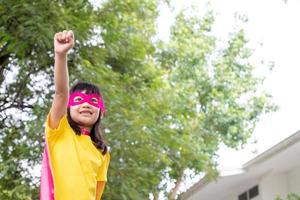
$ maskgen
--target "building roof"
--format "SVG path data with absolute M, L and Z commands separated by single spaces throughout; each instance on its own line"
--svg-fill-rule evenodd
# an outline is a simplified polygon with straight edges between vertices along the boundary
M 204 178 L 195 184 L 184 193 L 180 195 L 180 199 L 184 200 L 189 198 L 197 193 L 197 197 L 208 197 L 217 199 L 222 197 L 222 195 L 230 190 L 234 187 L 246 181 L 255 184 L 255 180 L 264 174 L 272 172 L 272 173 L 283 172 L 298 166 L 300 165 L 299 157 L 300 147 L 300 130 L 282 141 L 254 158 L 243 165 L 241 169 L 239 169 L 228 175 L 221 175 L 214 181 L 207 181 Z

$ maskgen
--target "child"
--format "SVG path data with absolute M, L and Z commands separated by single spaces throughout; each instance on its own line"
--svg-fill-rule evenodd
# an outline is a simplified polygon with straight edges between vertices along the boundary
M 55 93 L 51 109 L 46 122 L 46 142 L 42 167 L 40 199 L 43 200 L 100 200 L 107 180 L 106 176 L 110 159 L 110 156 L 99 129 L 101 119 L 105 111 L 104 102 L 97 86 L 89 83 L 81 82 L 72 87 L 69 92 L 67 57 L 67 53 L 74 45 L 74 36 L 72 31 L 65 31 L 55 34 L 54 38 L 55 60 L 54 78 L 55 80 Z

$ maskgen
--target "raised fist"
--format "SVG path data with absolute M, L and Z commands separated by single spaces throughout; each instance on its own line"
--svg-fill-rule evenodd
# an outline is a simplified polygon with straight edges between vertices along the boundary
M 59 32 L 55 34 L 54 39 L 54 47 L 55 53 L 60 54 L 67 54 L 70 49 L 74 46 L 74 35 L 72 31 L 70 30 L 68 31 L 64 30 L 63 32 Z

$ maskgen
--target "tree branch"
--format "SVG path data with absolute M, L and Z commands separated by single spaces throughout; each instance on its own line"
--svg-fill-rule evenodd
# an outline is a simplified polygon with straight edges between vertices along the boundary
M 169 194 L 169 198 L 167 199 L 171 200 L 175 200 L 177 195 L 177 193 L 181 184 L 183 180 L 184 174 L 184 170 L 182 170 L 180 174 L 180 175 L 176 181 L 175 186 L 170 192 Z

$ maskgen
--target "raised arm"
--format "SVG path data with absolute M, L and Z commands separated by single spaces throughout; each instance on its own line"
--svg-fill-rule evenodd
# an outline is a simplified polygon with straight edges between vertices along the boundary
M 57 128 L 60 120 L 66 112 L 67 108 L 68 101 L 69 95 L 69 81 L 67 61 L 67 56 L 68 52 L 74 45 L 74 35 L 72 31 L 64 31 L 55 34 L 54 39 L 55 64 L 54 65 L 54 75 L 55 93 L 50 112 L 50 127 L 53 129 Z

